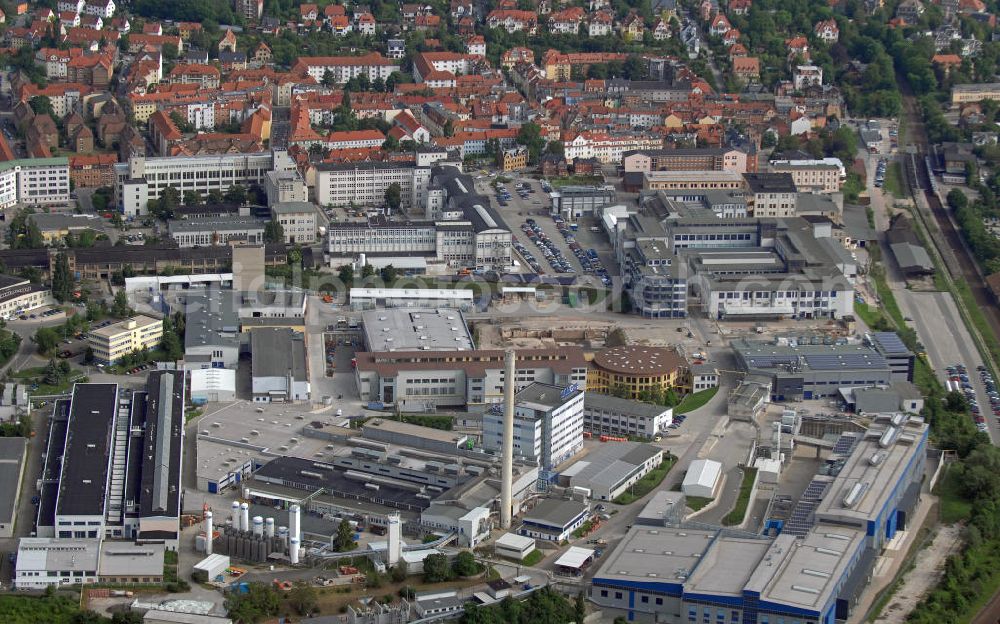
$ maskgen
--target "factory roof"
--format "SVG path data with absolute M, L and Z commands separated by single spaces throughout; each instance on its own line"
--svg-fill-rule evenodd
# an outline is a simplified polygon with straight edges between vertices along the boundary
M 506 533 L 496 540 L 495 545 L 501 548 L 504 548 L 516 550 L 522 550 L 534 544 L 535 542 L 534 538 L 518 535 L 514 533 Z
M 255 229 L 263 229 L 265 224 L 264 220 L 246 216 L 229 215 L 225 217 L 196 217 L 180 220 L 171 220 L 168 225 L 170 234 L 186 232 L 219 231 L 227 231 Z
M 20 481 L 22 474 L 27 439 L 19 437 L 0 438 L 0 482 L 6 485 L 5 490 L 0 497 L 0 523 L 7 524 L 12 523 L 15 512 L 14 504 L 19 492 Z
M 473 348 L 473 340 L 460 310 L 445 308 L 434 309 L 428 308 L 416 309 L 408 308 L 371 310 L 362 313 L 362 321 L 366 347 L 371 351 L 409 351 L 413 350 L 434 351 L 465 351 Z
M 663 452 L 662 447 L 636 442 L 623 442 L 621 443 L 601 445 L 571 467 L 582 466 L 571 475 L 571 485 L 586 487 L 593 485 L 613 487 L 630 476 L 635 469 Z
M 659 526 L 672 519 L 679 520 L 683 513 L 684 493 L 658 489 L 642 509 L 636 518 L 636 524 L 641 524 Z
M 771 544 L 770 539 L 762 539 L 719 536 L 709 546 L 699 559 L 697 564 L 685 583 L 685 594 L 701 594 L 742 596 L 743 589 Z
M 236 297 L 232 291 L 213 288 L 208 290 L 190 292 L 186 295 L 185 312 L 185 350 L 209 346 L 220 346 L 239 347 L 239 314 Z
M 468 437 L 459 433 L 404 422 L 396 420 L 383 418 L 374 418 L 364 423 L 362 430 L 377 429 L 403 435 L 422 438 L 447 443 L 457 444 Z
M 184 428 L 185 379 L 183 371 L 155 371 L 149 375 L 147 381 L 145 429 L 142 442 L 142 475 L 139 507 L 140 517 L 180 517 L 180 490 L 181 458 Z
M 600 368 L 615 373 L 635 375 L 641 374 L 656 375 L 668 375 L 675 372 L 683 366 L 685 362 L 674 348 L 663 347 L 632 345 L 627 345 L 604 349 L 596 353 L 594 357 L 594 363 Z
M 856 344 L 807 344 L 796 341 L 769 342 L 746 340 L 734 340 L 733 348 L 750 369 L 788 371 L 790 367 L 797 370 L 836 371 L 866 369 L 887 369 L 888 365 L 885 357 L 872 348 Z
M 118 406 L 118 384 L 79 383 L 74 386 L 71 403 L 66 446 L 64 450 L 56 514 L 81 516 L 104 515 L 111 448 L 112 431 Z
M 252 360 L 251 369 L 254 377 L 285 377 L 290 374 L 295 381 L 307 381 L 305 344 L 303 334 L 284 328 L 258 328 L 251 333 L 251 354 Z
M 236 371 L 231 369 L 209 368 L 207 369 L 198 369 L 190 371 L 191 380 L 190 385 L 190 392 L 193 394 L 216 390 L 236 391 Z
M 587 511 L 588 505 L 580 501 L 548 498 L 538 502 L 533 509 L 524 513 L 523 518 L 524 522 L 533 522 L 548 525 L 565 526 Z
M 101 545 L 98 572 L 100 576 L 163 576 L 164 564 L 164 544 L 144 544 L 140 545 L 129 542 L 104 541 Z
M 673 584 L 680 586 L 698 563 L 701 557 L 716 536 L 716 530 L 668 528 L 632 527 L 611 554 L 607 555 L 600 570 L 594 578 L 594 582 L 612 582 L 616 581 Z
M 27 570 L 49 570 L 66 572 L 92 572 L 98 569 L 100 539 L 65 539 L 28 537 L 19 539 L 17 561 L 17 568 Z
M 575 386 L 559 386 L 537 382 L 534 382 L 516 393 L 514 403 L 517 408 L 528 409 L 538 412 L 547 412 L 557 408 L 573 400 L 583 393 Z
M 555 565 L 561 567 L 578 569 L 584 566 L 588 561 L 592 559 L 595 553 L 593 549 L 571 546 L 567 551 L 556 560 Z
M 769 565 L 758 565 L 746 585 L 746 590 L 759 593 L 761 601 L 790 605 L 815 612 L 821 611 L 836 595 L 839 589 L 838 584 L 845 575 L 845 569 L 855 559 L 851 556 L 864 546 L 865 531 L 842 526 L 828 527 L 820 526 L 811 531 L 802 540 L 787 534 L 779 535 L 771 545 L 764 557 Z
M 621 398 L 611 395 L 588 391 L 585 395 L 585 409 L 598 409 L 639 418 L 652 418 L 671 411 L 673 408 Z
M 271 205 L 271 211 L 275 214 L 293 214 L 308 213 L 313 214 L 317 211 L 315 205 L 310 202 L 298 201 L 289 201 L 285 202 L 278 202 Z
M 897 414 L 889 417 L 878 417 L 873 425 L 856 445 L 839 473 L 829 487 L 828 492 L 816 509 L 816 518 L 863 526 L 867 521 L 875 519 L 882 511 L 885 504 L 911 461 L 924 461 L 913 457 L 927 433 L 928 428 L 921 418 Z

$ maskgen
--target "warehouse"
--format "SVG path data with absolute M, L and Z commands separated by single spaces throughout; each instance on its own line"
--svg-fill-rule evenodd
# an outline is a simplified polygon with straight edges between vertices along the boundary
M 511 533 L 506 533 L 494 542 L 495 555 L 520 562 L 532 552 L 536 550 L 536 542 L 532 538 Z
M 524 513 L 521 526 L 518 531 L 519 535 L 555 542 L 560 542 L 569 538 L 573 531 L 580 527 L 590 517 L 590 509 L 587 503 L 574 500 L 549 499 L 540 500 L 531 510 Z
M 560 483 L 566 487 L 583 488 L 589 492 L 589 496 L 592 500 L 611 501 L 625 492 L 638 481 L 663 462 L 663 449 L 657 446 L 635 442 L 622 442 L 620 443 L 609 443 L 599 447 L 561 473 L 559 477 Z
M 251 331 L 251 352 L 252 390 L 254 402 L 291 402 L 308 401 L 310 397 L 310 384 L 307 372 L 306 359 L 306 348 L 303 334 L 286 328 L 262 328 Z
M 672 421 L 672 408 L 616 397 L 611 395 L 588 391 L 585 396 L 584 407 L 584 429 L 596 436 L 604 434 L 615 436 L 631 436 L 651 439 L 667 430 Z
M 368 352 L 415 351 L 464 351 L 473 349 L 473 339 L 461 311 L 449 308 L 416 308 L 412 309 L 382 309 L 363 312 L 361 316 L 365 345 Z
M 704 498 L 712 498 L 720 480 L 722 465 L 716 461 L 705 459 L 698 459 L 691 462 L 682 484 L 682 491 L 687 496 L 694 496 Z
M 236 400 L 236 371 L 231 369 L 215 368 L 196 369 L 190 372 L 191 381 L 190 390 L 191 402 L 197 405 L 209 402 L 231 402 Z
M 15 526 L 16 514 L 20 501 L 20 495 L 24 470 L 25 456 L 27 445 L 27 439 L 19 437 L 0 438 L 0 483 L 6 484 L 0 496 L 0 538 L 12 538 Z
M 31 589 L 43 589 L 49 586 L 96 583 L 98 579 L 98 567 L 100 556 L 100 539 L 63 539 L 31 537 L 19 539 L 14 585 L 18 590 Z

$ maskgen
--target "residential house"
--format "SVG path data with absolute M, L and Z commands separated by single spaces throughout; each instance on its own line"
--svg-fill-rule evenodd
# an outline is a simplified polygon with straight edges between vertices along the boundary
M 232 29 L 227 29 L 224 36 L 217 46 L 219 51 L 227 50 L 235 53 L 237 45 L 237 38 Z
M 472 35 L 465 38 L 466 51 L 469 55 L 482 56 L 486 56 L 486 45 L 485 38 L 481 35 Z
M 645 29 L 645 25 L 643 17 L 636 12 L 631 12 L 622 20 L 621 29 L 621 36 L 627 41 L 637 41 L 642 39 Z
M 537 30 L 537 13 L 530 11 L 513 9 L 499 10 L 490 11 L 486 19 L 487 28 L 502 28 L 511 34 L 516 32 L 525 31 L 530 35 L 534 35 Z
M 658 19 L 652 31 L 653 40 L 662 41 L 671 38 L 671 32 L 669 24 L 664 19 Z
M 254 68 L 259 68 L 271 63 L 273 57 L 272 52 L 268 45 L 262 41 L 256 49 L 253 56 L 252 64 Z
M 816 37 L 828 43 L 836 43 L 839 39 L 839 28 L 835 20 L 831 18 L 831 19 L 820 21 L 815 25 L 814 30 Z
M 374 16 L 369 12 L 361 12 L 355 21 L 355 29 L 361 34 L 367 36 L 374 36 L 376 32 L 376 21 Z
M 614 25 L 614 18 L 611 12 L 601 9 L 592 14 L 588 23 L 588 37 L 594 37 L 609 36 L 612 34 Z
M 924 12 L 925 8 L 920 0 L 902 0 L 897 7 L 895 16 L 903 20 L 908 24 L 916 24 Z
M 752 6 L 752 0 L 730 0 L 728 3 L 728 12 L 735 15 L 744 15 L 748 14 L 750 9 Z
M 387 58 L 392 59 L 401 59 L 405 56 L 406 52 L 405 40 L 400 38 L 388 39 L 387 46 Z
M 710 34 L 716 36 L 723 36 L 727 32 L 733 28 L 727 17 L 723 14 L 719 13 L 710 21 L 709 32 Z
M 555 12 L 549 15 L 548 22 L 549 31 L 556 34 L 578 34 L 580 26 L 583 22 L 586 15 L 582 7 L 573 6 L 563 10 Z
M 760 75 L 760 60 L 756 57 L 738 57 L 733 59 L 733 74 L 740 80 L 747 84 L 752 84 L 758 82 Z
M 76 188 L 94 188 L 104 186 L 113 186 L 115 181 L 114 172 L 114 165 L 118 160 L 116 154 L 95 154 L 93 155 L 77 155 L 69 157 L 69 175 Z

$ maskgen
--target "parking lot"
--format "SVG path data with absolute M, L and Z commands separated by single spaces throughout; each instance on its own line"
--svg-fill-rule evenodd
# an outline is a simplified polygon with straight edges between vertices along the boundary
M 480 193 L 487 194 L 514 234 L 516 251 L 523 261 L 525 271 L 571 277 L 591 275 L 609 285 L 611 275 L 616 273 L 613 256 L 605 234 L 597 229 L 594 217 L 583 217 L 574 224 L 565 223 L 561 218 L 550 216 L 549 186 L 537 180 L 524 178 L 500 185 L 494 191 L 487 178 L 476 182 Z

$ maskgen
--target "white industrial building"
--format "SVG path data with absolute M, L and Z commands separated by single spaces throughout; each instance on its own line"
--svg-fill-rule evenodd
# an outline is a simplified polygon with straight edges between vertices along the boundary
M 190 395 L 192 403 L 197 404 L 208 402 L 233 402 L 236 398 L 236 373 L 235 369 L 213 368 L 190 370 Z
M 365 347 L 370 352 L 409 351 L 465 351 L 473 349 L 473 339 L 461 311 L 447 308 L 434 309 L 430 308 L 409 308 L 405 309 L 382 309 L 365 311 L 361 316 Z
M 532 538 L 512 533 L 506 533 L 494 542 L 495 555 L 517 561 L 521 561 L 536 549 L 536 541 Z
M 539 383 L 533 383 L 517 393 L 515 397 L 514 454 L 539 465 L 543 471 L 550 471 L 579 452 L 583 444 L 584 392 L 574 385 L 563 387 Z M 488 451 L 499 452 L 503 445 L 503 421 L 502 410 L 492 409 L 483 415 L 483 444 Z
M 587 503 L 575 500 L 543 499 L 536 504 L 534 508 L 524 513 L 522 517 L 522 524 L 518 531 L 523 536 L 557 542 L 561 542 L 569 538 L 574 530 L 580 527 L 590 517 L 590 508 Z
M 349 304 L 355 309 L 393 308 L 394 307 L 452 307 L 464 310 L 470 310 L 474 304 L 474 292 L 469 289 L 392 288 L 351 288 L 349 292 Z
M 193 571 L 203 573 L 206 577 L 208 581 L 212 581 L 218 576 L 223 575 L 226 569 L 230 567 L 231 561 L 229 556 L 220 554 L 211 554 L 193 566 Z
M 70 202 L 70 184 L 68 159 L 64 157 L 49 158 L 21 159 L 0 162 L 0 208 L 8 208 L 18 204 L 31 205 L 38 205 Z
M 286 328 L 257 328 L 251 332 L 251 349 L 252 393 L 254 402 L 291 402 L 308 401 L 310 397 L 310 382 L 307 372 L 305 340 L 303 334 Z
M 490 510 L 486 507 L 478 507 L 468 510 L 456 505 L 444 504 L 432 504 L 429 508 L 421 512 L 421 524 L 439 530 L 456 532 L 458 539 L 458 546 L 468 548 L 474 548 L 489 537 L 491 527 L 490 516 Z
M 663 462 L 663 448 L 654 445 L 635 442 L 605 443 L 559 474 L 560 484 L 567 487 L 584 489 L 592 500 L 610 501 L 625 493 L 637 482 Z
M 706 459 L 698 459 L 691 462 L 682 484 L 682 490 L 685 495 L 706 498 L 713 498 L 721 477 L 722 463 Z
M 100 556 L 100 539 L 59 539 L 39 537 L 20 538 L 18 546 L 14 586 L 18 589 L 43 589 L 49 586 L 96 583 L 98 579 L 98 567 Z

